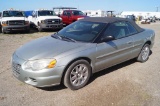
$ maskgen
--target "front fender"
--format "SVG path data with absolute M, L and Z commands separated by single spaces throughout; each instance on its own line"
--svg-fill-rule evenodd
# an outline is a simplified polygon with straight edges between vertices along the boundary
M 57 61 L 57 66 L 62 67 L 60 66 L 65 66 L 65 68 L 71 63 L 78 59 L 85 59 L 85 58 L 90 60 L 91 68 L 92 66 L 92 70 L 94 73 L 95 67 L 96 57 L 95 59 L 96 55 L 96 47 L 93 47 L 80 51 L 68 54 L 67 55 L 63 54 L 60 56 L 55 57 L 55 58 Z

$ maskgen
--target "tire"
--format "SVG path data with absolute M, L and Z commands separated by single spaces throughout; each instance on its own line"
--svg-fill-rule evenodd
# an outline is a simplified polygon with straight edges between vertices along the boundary
M 38 22 L 38 31 L 40 32 L 44 31 L 43 30 L 39 24 Z
M 30 24 L 30 28 L 34 28 L 34 25 L 32 24 Z
M 137 59 L 137 61 L 141 62 L 141 63 L 145 62 L 149 59 L 150 51 L 150 45 L 149 44 L 145 44 L 141 50 L 141 51 Z
M 30 33 L 30 29 L 28 29 L 24 32 L 29 33 Z
M 3 28 L 2 26 L 1 31 L 3 34 L 6 34 L 6 32 Z
M 72 90 L 76 90 L 81 88 L 85 86 L 88 82 L 90 78 L 91 74 L 91 67 L 89 63 L 85 60 L 79 60 L 77 61 L 76 61 L 69 66 L 64 76 L 64 85 Z

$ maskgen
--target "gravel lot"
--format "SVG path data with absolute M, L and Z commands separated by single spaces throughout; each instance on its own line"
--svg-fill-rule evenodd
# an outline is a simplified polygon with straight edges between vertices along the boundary
M 44 32 L 38 33 L 40 32 L 33 31 L 29 34 L 18 34 L 20 33 L 4 34 L 0 33 L 0 106 L 42 106 L 90 106 L 88 105 L 95 106 L 112 106 L 110 105 L 117 106 L 132 106 L 130 105 L 137 106 L 158 106 L 160 103 L 160 55 L 159 57 L 160 49 L 160 22 L 156 22 L 158 23 L 154 23 L 147 25 L 140 25 L 141 27 L 146 28 L 154 29 L 156 34 L 155 44 L 152 50 L 152 54 L 147 62 L 143 63 L 136 62 L 135 60 L 131 60 L 94 74 L 90 81 L 88 85 L 81 89 L 76 91 L 72 91 L 62 85 L 58 86 L 40 89 L 23 83 L 14 78 L 12 74 L 10 59 L 13 52 L 19 47 L 27 42 L 40 37 L 49 35 L 54 32 Z

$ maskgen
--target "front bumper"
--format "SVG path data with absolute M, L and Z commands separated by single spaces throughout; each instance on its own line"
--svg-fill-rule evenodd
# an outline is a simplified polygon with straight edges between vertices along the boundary
M 22 66 L 22 65 L 25 61 L 14 54 L 12 57 L 12 67 L 13 75 L 19 80 L 30 85 L 38 87 L 43 87 L 52 86 L 60 84 L 62 75 L 64 68 L 65 67 L 55 67 L 51 69 L 46 69 L 38 71 L 29 71 L 23 70 L 21 66 Z
M 40 23 L 40 27 L 43 29 L 62 29 L 63 28 L 63 24 L 44 24 Z
M 16 31 L 18 30 L 23 31 L 31 29 L 30 28 L 30 26 L 28 25 L 10 25 L 8 26 L 3 26 L 3 30 L 6 31 Z

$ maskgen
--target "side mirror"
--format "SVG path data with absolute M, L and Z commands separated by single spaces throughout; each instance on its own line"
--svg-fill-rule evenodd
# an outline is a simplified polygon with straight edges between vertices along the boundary
M 112 36 L 107 36 L 101 39 L 102 42 L 112 41 L 110 40 L 114 40 L 116 39 Z

